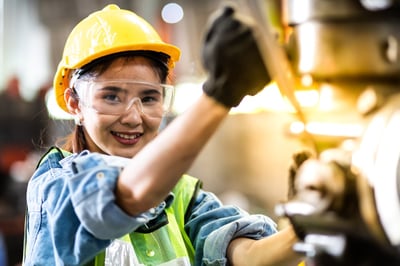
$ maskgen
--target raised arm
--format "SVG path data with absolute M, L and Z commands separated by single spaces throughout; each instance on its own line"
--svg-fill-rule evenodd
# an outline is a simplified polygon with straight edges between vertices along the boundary
M 134 157 L 130 163 L 121 174 L 117 184 L 116 194 L 119 205 L 129 214 L 137 214 L 157 205 L 163 200 L 179 179 L 189 168 L 195 158 L 229 112 L 230 108 L 238 105 L 244 96 L 253 95 L 260 91 L 270 80 L 255 39 L 253 28 L 237 17 L 232 7 L 226 7 L 212 22 L 206 33 L 202 53 L 203 63 L 208 73 L 208 77 L 203 86 L 204 93 L 192 107 L 174 121 L 154 140 Z
M 127 212 L 131 214 L 137 214 L 157 205 L 164 199 L 181 177 L 188 169 L 198 154 L 230 110 L 206 95 L 202 95 L 194 105 L 184 113 L 178 117 L 150 143 L 140 152 L 135 156 L 120 175 L 117 185 L 117 197 L 119 205 Z

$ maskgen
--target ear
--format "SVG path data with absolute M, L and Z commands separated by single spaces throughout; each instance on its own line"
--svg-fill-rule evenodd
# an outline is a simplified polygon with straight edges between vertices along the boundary
M 74 115 L 76 115 L 80 114 L 79 99 L 78 99 L 76 94 L 71 88 L 67 88 L 64 93 L 64 99 L 69 112 L 70 113 Z

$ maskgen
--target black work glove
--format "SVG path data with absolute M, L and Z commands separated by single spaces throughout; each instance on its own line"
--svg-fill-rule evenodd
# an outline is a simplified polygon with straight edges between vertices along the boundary
M 203 89 L 206 94 L 229 108 L 237 106 L 246 95 L 254 95 L 260 91 L 271 80 L 256 42 L 253 30 L 250 26 L 236 16 L 233 7 L 229 6 L 224 8 L 222 12 L 212 23 L 205 36 L 205 40 L 202 52 L 202 58 L 205 69 L 209 72 L 208 78 L 204 84 Z

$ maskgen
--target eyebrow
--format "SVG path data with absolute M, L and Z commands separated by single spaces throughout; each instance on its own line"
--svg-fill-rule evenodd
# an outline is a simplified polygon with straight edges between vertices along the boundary
M 144 95 L 150 95 L 155 94 L 162 95 L 163 93 L 163 89 L 164 88 L 160 87 L 160 90 L 150 87 L 146 87 L 145 85 L 144 89 L 139 90 L 139 94 Z M 113 85 L 107 85 L 109 86 L 100 87 L 99 90 L 102 91 L 121 92 L 127 92 L 130 90 L 119 86 Z
M 111 85 L 107 85 L 109 86 L 100 87 L 99 90 L 104 91 L 122 91 L 127 89 L 120 88 L 122 87 Z

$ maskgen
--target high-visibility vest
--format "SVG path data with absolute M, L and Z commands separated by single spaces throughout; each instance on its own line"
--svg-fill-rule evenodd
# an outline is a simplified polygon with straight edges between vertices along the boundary
M 112 265 L 132 265 L 181 265 L 192 265 L 194 260 L 194 249 L 189 238 L 184 230 L 185 214 L 188 207 L 189 207 L 200 184 L 199 180 L 184 174 L 173 190 L 175 196 L 173 201 L 169 207 L 164 210 L 169 223 L 161 227 L 152 232 L 146 233 L 133 232 L 113 242 L 110 247 L 96 256 L 94 266 Z M 127 254 L 124 259 L 120 252 Z M 130 250 L 129 246 L 133 247 Z M 132 262 L 130 264 L 126 261 Z
M 183 175 L 172 191 L 174 195 L 174 199 L 170 205 L 165 209 L 165 225 L 158 227 L 153 231 L 145 232 L 139 232 L 143 230 L 137 230 L 126 235 L 119 239 L 113 241 L 111 245 L 105 250 L 99 253 L 94 260 L 86 265 L 93 265 L 97 266 L 110 265 L 126 265 L 128 260 L 132 263 L 127 265 L 147 265 L 145 266 L 157 265 L 163 265 L 167 266 L 180 265 L 192 265 L 194 261 L 194 248 L 184 228 L 186 212 L 194 202 L 195 196 L 201 185 L 201 181 L 188 175 Z M 65 157 L 71 154 L 69 152 L 56 148 L 52 148 L 43 156 L 38 165 L 51 153 L 59 152 Z M 140 228 L 146 228 L 146 224 Z

